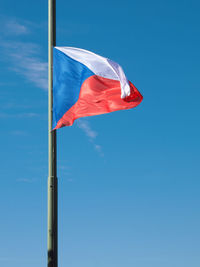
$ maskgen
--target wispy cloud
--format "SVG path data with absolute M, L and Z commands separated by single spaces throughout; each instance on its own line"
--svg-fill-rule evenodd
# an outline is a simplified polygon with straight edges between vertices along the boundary
M 6 113 L 0 113 L 0 117 L 1 119 L 14 118 L 20 118 L 18 119 L 23 118 L 31 118 L 38 117 L 39 115 L 39 114 L 31 112 L 27 112 L 29 113 L 16 113 L 12 114 Z
M 13 82 L 0 82 L 0 87 L 13 86 L 15 86 L 15 83 Z
M 41 48 L 38 44 L 31 42 L 21 41 L 22 36 L 32 31 L 30 22 L 28 26 L 27 22 L 23 24 L 15 20 L 5 20 L 2 24 L 2 28 L 4 28 L 3 32 L 6 33 L 2 38 L 1 36 L 0 45 L 2 54 L 1 58 L 6 62 L 10 61 L 9 69 L 17 73 L 25 78 L 29 82 L 33 84 L 37 87 L 41 88 L 45 90 L 48 88 L 48 63 L 42 59 L 42 53 Z M 20 36 L 20 41 L 18 40 Z
M 4 50 L 11 63 L 9 69 L 19 74 L 25 78 L 26 80 L 30 82 L 36 86 L 45 90 L 47 90 L 48 86 L 48 63 L 44 61 L 40 58 L 40 54 L 41 54 L 40 48 L 37 44 L 31 43 L 27 43 L 17 41 L 10 43 L 1 43 L 1 46 Z
M 31 183 L 35 182 L 35 179 L 25 178 L 20 178 L 15 181 L 19 182 L 26 183 Z
M 27 136 L 27 132 L 19 130 L 14 130 L 16 131 L 12 131 L 11 134 L 12 135 L 17 136 L 21 137 L 19 136 L 25 137 L 23 136 Z
M 13 265 L 16 265 L 16 261 L 18 263 L 32 263 L 34 262 L 38 264 L 39 262 L 39 265 L 43 265 L 43 264 L 45 261 L 45 259 L 42 259 L 42 258 L 38 260 L 39 259 L 34 258 L 34 259 L 22 257 L 18 258 L 5 257 L 1 257 L 0 260 L 0 262 L 13 262 Z
M 31 108 L 29 107 L 34 108 L 36 107 L 32 105 L 32 107 L 28 102 L 27 104 L 19 103 L 15 101 L 9 101 L 11 102 L 2 103 L 1 105 L 1 109 L 8 110 L 15 108 L 16 109 L 29 109 Z
M 59 165 L 59 169 L 63 171 L 71 169 L 67 166 L 63 165 Z
M 4 30 L 5 34 L 10 35 L 11 35 L 11 34 L 16 36 L 28 34 L 29 32 L 29 30 L 27 26 L 25 25 L 20 24 L 17 20 L 13 19 L 7 19 L 4 24 L 5 25 Z
M 95 140 L 98 134 L 97 132 L 93 130 L 88 120 L 82 118 L 77 121 L 77 125 L 85 134 L 88 138 L 91 143 L 92 143 L 95 150 L 99 155 L 103 157 L 104 155 L 102 148 L 99 144 L 96 144 L 96 140 Z
M 96 150 L 99 154 L 99 155 L 103 157 L 104 155 L 103 150 L 102 152 L 102 147 L 100 145 L 94 144 L 95 151 Z
M 77 122 L 77 126 L 82 130 L 83 130 L 87 137 L 88 137 L 92 140 L 94 140 L 97 136 L 98 135 L 97 132 L 92 129 L 89 123 L 86 119 L 79 119 Z

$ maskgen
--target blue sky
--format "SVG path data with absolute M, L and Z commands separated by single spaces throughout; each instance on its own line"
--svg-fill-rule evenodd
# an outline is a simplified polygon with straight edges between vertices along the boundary
M 78 47 L 90 50 L 112 59 L 121 64 L 128 77 L 144 96 L 143 103 L 134 109 L 79 120 L 71 127 L 66 127 L 58 131 L 59 222 L 59 266 L 82 267 L 161 267 L 196 267 L 200 265 L 199 245 L 200 233 L 200 195 L 199 142 L 200 130 L 199 109 L 200 87 L 199 73 L 200 69 L 200 32 L 199 1 L 155 1 L 140 0 L 130 1 L 71 1 L 57 0 L 57 45 Z M 47 1 L 26 1 L 2 0 L 0 6 L 0 60 L 1 76 L 0 85 L 1 155 L 0 224 L 1 228 L 0 265 L 4 267 L 18 266 L 23 267 L 46 266 L 47 184 L 47 61 Z

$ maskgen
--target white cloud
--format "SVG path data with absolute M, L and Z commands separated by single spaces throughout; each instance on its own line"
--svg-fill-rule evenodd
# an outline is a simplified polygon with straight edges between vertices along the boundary
M 95 140 L 98 134 L 97 132 L 93 130 L 90 124 L 87 119 L 84 119 L 82 118 L 77 121 L 77 125 L 85 134 L 89 139 L 89 141 L 93 144 L 95 151 L 97 151 L 100 156 L 104 156 L 104 154 L 102 150 L 102 147 L 100 145 L 96 144 Z
M 31 104 L 25 104 L 14 101 L 9 101 L 11 102 L 2 103 L 1 108 L 5 110 L 13 109 L 13 108 L 17 109 L 15 108 L 20 109 L 30 109 L 30 107 L 34 108 L 36 107 L 29 105 Z
M 64 170 L 69 170 L 70 169 L 69 166 L 59 165 L 59 169 L 63 171 Z
M 47 90 L 48 86 L 48 63 L 41 59 L 40 56 L 41 53 L 40 48 L 37 44 L 32 43 L 28 43 L 15 41 L 16 42 L 5 43 L 1 43 L 1 45 L 5 51 L 6 57 L 10 60 L 11 64 L 10 69 L 24 77 L 26 80 L 32 83 L 36 86 L 45 90 Z
M 19 130 L 14 130 L 16 131 L 12 131 L 11 134 L 15 136 L 27 136 L 27 132 Z
M 31 42 L 22 41 L 22 35 L 26 35 L 26 34 L 31 32 L 33 27 L 32 23 L 26 22 L 22 22 L 24 23 L 19 22 L 15 19 L 6 19 L 4 18 L 2 23 L 1 32 L 3 32 L 0 42 L 1 54 L 1 60 L 4 60 L 6 62 L 10 62 L 10 66 L 9 69 L 19 74 L 25 78 L 29 82 L 33 84 L 37 87 L 47 90 L 48 86 L 48 63 L 42 59 L 41 54 L 42 56 L 41 48 L 38 44 Z M 18 40 L 20 36 L 20 41 Z
M 96 150 L 99 154 L 99 155 L 103 157 L 104 155 L 103 150 L 102 152 L 102 147 L 100 145 L 94 144 L 95 151 Z
M 11 86 L 15 86 L 15 83 L 13 82 L 0 82 L 0 87 Z
M 4 24 L 5 24 L 4 26 L 4 30 L 5 34 L 10 35 L 16 35 L 16 36 L 20 35 L 24 35 L 29 33 L 29 29 L 24 25 L 13 19 L 7 19 Z
M 81 129 L 83 130 L 87 137 L 88 136 L 91 140 L 92 138 L 92 140 L 96 138 L 97 134 L 98 133 L 94 131 L 91 127 L 89 123 L 86 119 L 79 119 L 77 122 L 77 126 Z
M 29 113 L 16 113 L 12 114 L 6 113 L 0 113 L 0 118 L 4 119 L 11 118 L 29 118 L 38 117 L 39 115 L 39 114 L 31 112 L 27 112 Z
M 19 182 L 26 183 L 31 183 L 35 182 L 35 179 L 24 178 L 20 178 L 15 181 Z

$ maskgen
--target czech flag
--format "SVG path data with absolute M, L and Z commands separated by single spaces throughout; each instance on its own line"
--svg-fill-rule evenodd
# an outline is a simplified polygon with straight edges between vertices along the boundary
M 141 102 L 143 97 L 134 85 L 129 81 L 127 79 L 120 65 L 109 59 L 86 50 L 70 47 L 54 47 L 53 52 L 53 129 L 57 129 L 66 126 L 71 126 L 75 120 L 81 117 L 97 115 L 124 109 L 129 109 L 135 107 Z

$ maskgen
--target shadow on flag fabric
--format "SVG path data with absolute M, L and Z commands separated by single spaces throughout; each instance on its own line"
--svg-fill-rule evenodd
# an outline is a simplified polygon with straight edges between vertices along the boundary
M 143 97 L 134 85 L 129 81 L 127 79 L 120 65 L 109 59 L 86 50 L 70 47 L 54 47 L 53 52 L 53 129 L 57 129 L 66 126 L 71 126 L 75 120 L 81 117 L 92 116 L 135 107 L 142 101 Z

